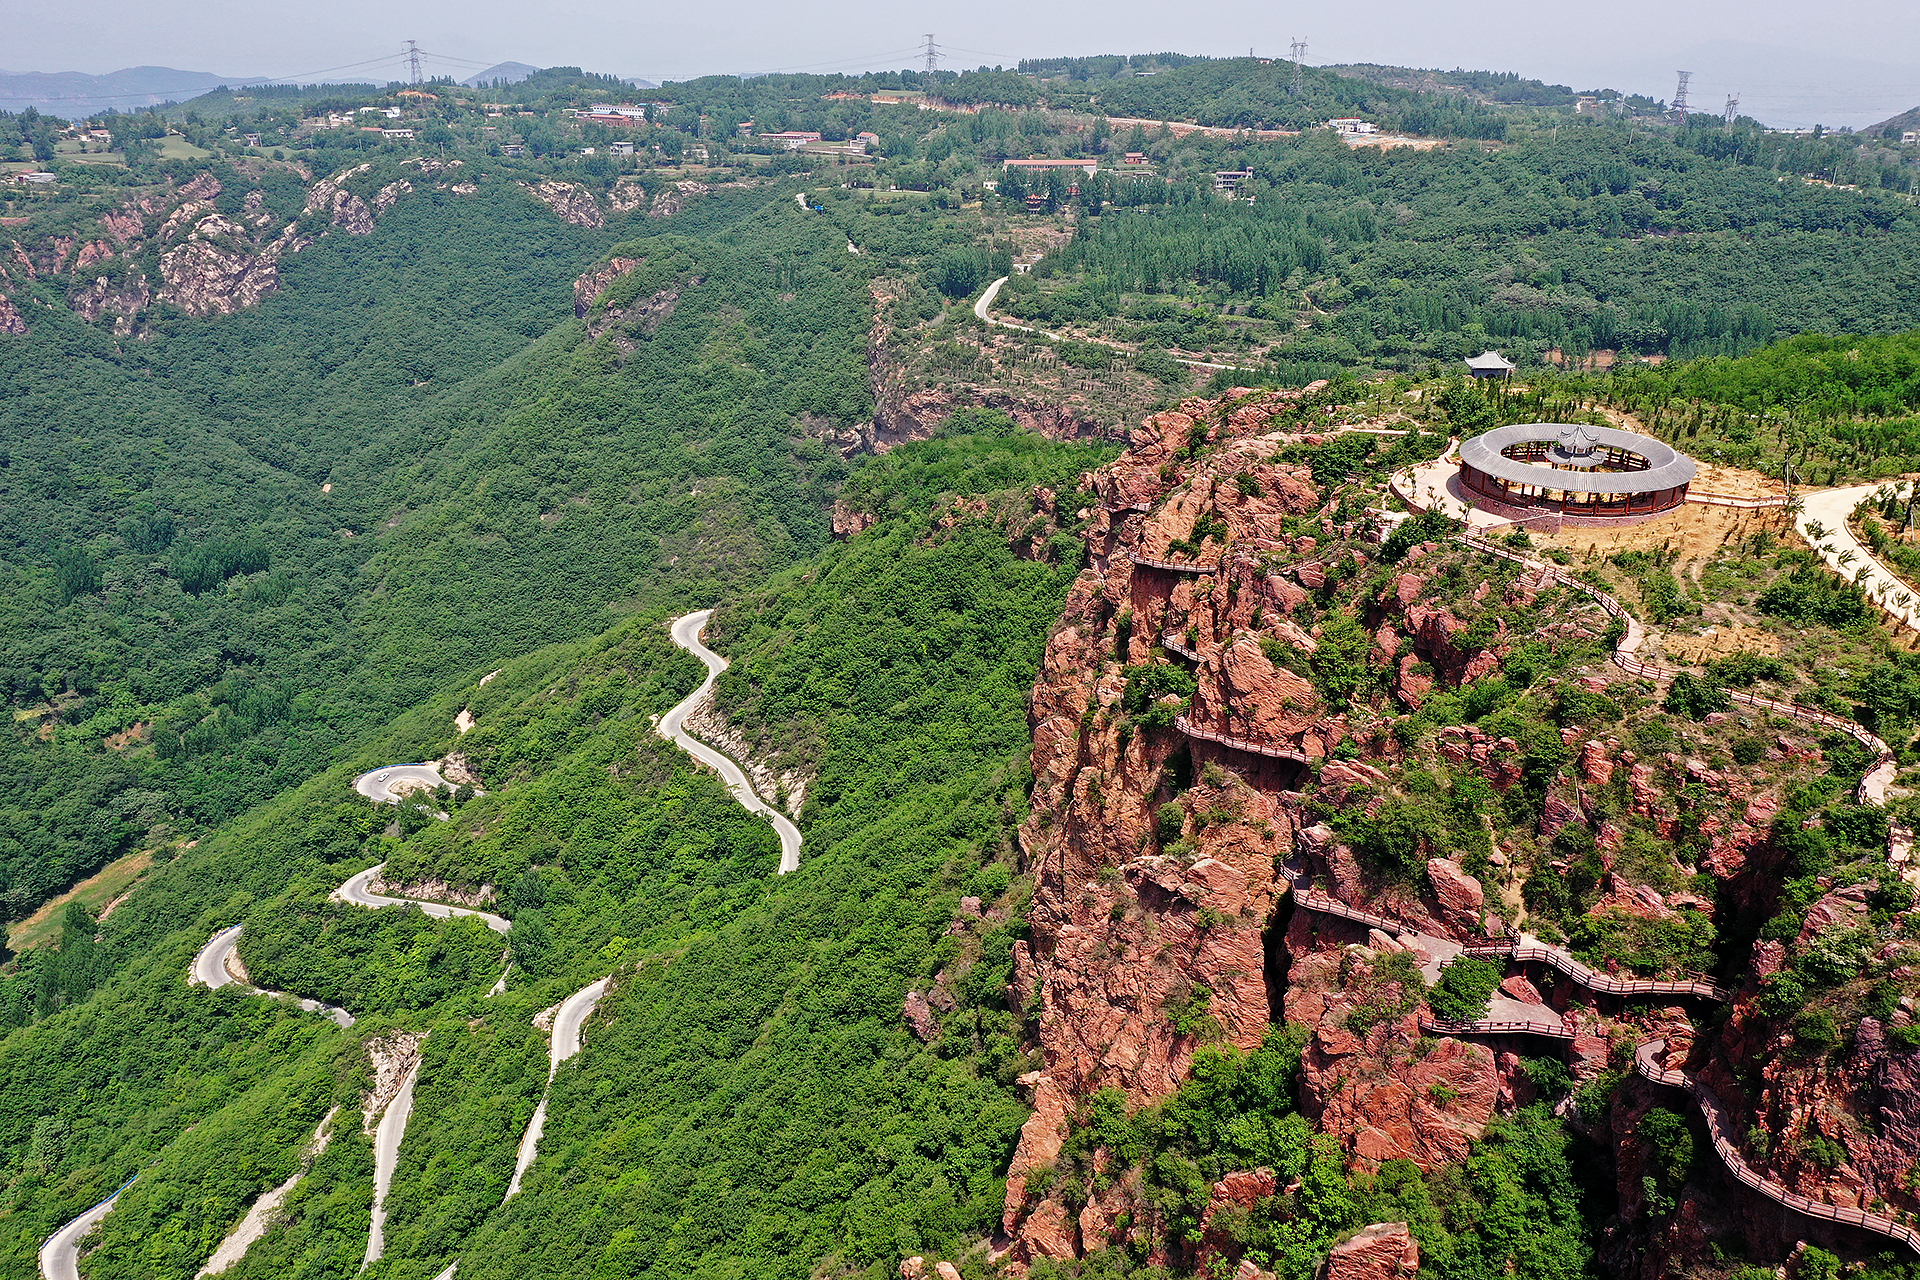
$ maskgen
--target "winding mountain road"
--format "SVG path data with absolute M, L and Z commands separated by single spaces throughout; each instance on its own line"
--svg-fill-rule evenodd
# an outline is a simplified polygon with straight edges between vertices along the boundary
M 602 978 L 569 997 L 560 1005 L 553 1022 L 550 1044 L 548 1081 L 549 1087 L 560 1066 L 580 1052 L 582 1026 L 604 995 L 610 979 Z M 543 1094 L 518 1149 L 515 1168 L 504 1199 L 511 1199 L 520 1189 L 523 1178 L 535 1159 L 547 1112 L 547 1097 Z
M 44 1243 L 39 1254 L 39 1267 L 45 1280 L 82 1280 L 78 1269 L 79 1247 L 81 1241 L 110 1211 L 131 1180 L 111 1196 L 65 1225 Z
M 374 1196 L 369 1237 L 362 1265 L 362 1270 L 379 1260 L 384 1251 L 384 1226 L 386 1218 L 386 1200 L 397 1164 L 399 1152 L 413 1108 L 413 1095 L 420 1064 L 417 1058 L 395 1096 L 383 1113 L 375 1133 L 374 1148 L 375 1159 Z
M 361 795 L 377 803 L 399 803 L 407 792 L 421 789 L 432 791 L 448 784 L 435 764 L 410 763 L 385 766 L 365 773 L 355 779 L 354 788 Z
M 674 643 L 699 658 L 707 668 L 707 677 L 695 691 L 660 717 L 656 732 L 719 773 L 735 800 L 749 811 L 769 818 L 779 836 L 782 852 L 777 874 L 783 875 L 798 869 L 802 835 L 788 817 L 761 801 L 743 770 L 729 757 L 699 741 L 683 729 L 686 718 L 708 697 L 716 679 L 729 665 L 728 661 L 702 644 L 699 637 L 713 615 L 712 608 L 689 614 L 673 622 L 669 633 Z
M 404 905 L 416 906 L 433 918 L 449 919 L 459 916 L 472 916 L 480 919 L 495 932 L 504 935 L 511 931 L 510 922 L 498 915 L 484 911 L 417 899 L 386 896 L 372 893 L 367 886 L 384 868 L 384 862 L 352 876 L 329 896 L 333 899 L 373 909 Z
M 244 983 L 231 972 L 229 965 L 244 926 L 235 925 L 218 932 L 196 955 L 191 966 L 191 982 L 215 990 L 230 985 L 241 986 L 247 993 L 296 1002 L 300 1008 L 312 1012 L 324 1012 L 342 1028 L 354 1026 L 355 1018 L 344 1009 L 315 1000 Z

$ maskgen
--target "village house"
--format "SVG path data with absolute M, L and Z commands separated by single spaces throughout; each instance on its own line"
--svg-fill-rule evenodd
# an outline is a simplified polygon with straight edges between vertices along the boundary
M 760 140 L 778 148 L 786 150 L 798 150 L 821 141 L 823 136 L 818 132 L 794 131 L 782 131 L 775 133 L 763 133 L 758 135 Z
M 1041 174 L 1054 170 L 1074 169 L 1091 176 L 1097 171 L 1098 163 L 1093 159 L 1056 159 L 1037 157 L 1026 159 L 1009 159 L 1003 163 L 1006 170 L 1018 170 L 1033 174 Z

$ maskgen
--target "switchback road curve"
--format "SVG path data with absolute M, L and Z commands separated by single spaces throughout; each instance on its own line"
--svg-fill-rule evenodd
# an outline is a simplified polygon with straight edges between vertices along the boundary
M 352 876 L 329 896 L 336 900 L 373 909 L 406 905 L 416 906 L 429 916 L 441 919 L 449 919 L 459 916 L 475 916 L 495 932 L 504 935 L 510 932 L 511 924 L 503 917 L 489 912 L 424 900 L 381 895 L 370 892 L 368 885 L 384 868 L 384 862 Z
M 656 732 L 719 773 L 735 800 L 749 811 L 769 818 L 778 834 L 782 851 L 777 873 L 783 875 L 798 869 L 802 835 L 788 817 L 761 801 L 743 770 L 729 757 L 703 743 L 684 730 L 684 722 L 709 694 L 718 675 L 728 667 L 728 661 L 702 644 L 699 637 L 714 612 L 710 609 L 686 615 L 673 623 L 669 632 L 674 643 L 699 658 L 707 668 L 707 677 L 695 691 L 660 718 Z
M 244 926 L 234 925 L 218 932 L 195 956 L 191 970 L 191 982 L 216 990 L 229 985 L 242 986 L 247 993 L 296 1002 L 302 1009 L 312 1012 L 323 1011 L 342 1028 L 351 1027 L 356 1019 L 342 1008 L 311 999 L 241 983 L 228 969 L 228 961 L 236 947 Z

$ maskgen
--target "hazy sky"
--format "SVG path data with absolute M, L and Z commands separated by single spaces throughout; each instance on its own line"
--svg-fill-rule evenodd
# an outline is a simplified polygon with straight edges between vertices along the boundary
M 1310 63 L 1358 61 L 1507 70 L 1583 88 L 1606 84 L 1667 98 L 1682 53 L 1718 66 L 1696 66 L 1694 100 L 1717 110 L 1728 93 L 1771 102 L 1772 115 L 1799 110 L 1837 125 L 1836 110 L 1877 119 L 1920 103 L 1920 23 L 1909 0 L 1832 0 L 1817 6 L 1783 0 L 1622 0 L 1608 5 L 1482 0 L 1438 6 L 1427 0 L 1376 0 L 1367 5 L 1284 6 L 1240 0 L 1175 5 L 1118 0 L 1099 5 L 1040 5 L 1012 0 L 917 6 L 869 0 L 821 0 L 808 4 L 738 0 L 722 5 L 588 3 L 584 0 L 329 0 L 325 4 L 266 6 L 251 0 L 195 0 L 164 6 L 145 0 L 96 0 L 88 5 L 16 7 L 0 57 L 9 71 L 107 71 L 140 63 L 247 76 L 301 77 L 388 55 L 408 38 L 456 62 L 429 62 L 429 69 L 462 74 L 502 60 L 559 64 L 660 79 L 719 72 L 881 69 L 913 64 L 912 48 L 932 30 L 955 66 L 1013 62 L 1024 56 L 1156 50 L 1285 56 L 1290 37 L 1307 39 Z M 395 67 L 378 65 L 332 73 L 386 79 Z

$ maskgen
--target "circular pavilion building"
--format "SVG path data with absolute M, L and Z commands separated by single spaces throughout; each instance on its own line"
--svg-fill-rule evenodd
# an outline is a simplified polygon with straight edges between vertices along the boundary
M 1683 503 L 1698 464 L 1658 439 L 1614 428 L 1563 424 L 1517 424 L 1496 429 L 1462 442 L 1458 449 L 1460 497 L 1489 512 L 1520 521 L 1550 514 L 1563 520 L 1598 524 L 1635 522 L 1665 513 Z

